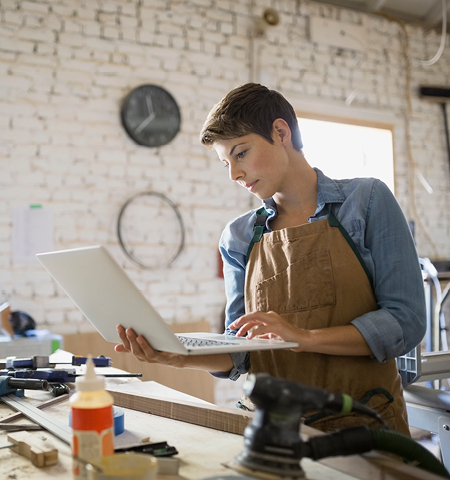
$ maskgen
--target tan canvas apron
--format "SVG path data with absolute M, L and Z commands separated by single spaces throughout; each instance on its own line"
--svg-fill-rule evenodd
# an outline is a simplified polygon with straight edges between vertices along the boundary
M 272 310 L 297 327 L 304 329 L 316 329 L 350 324 L 353 319 L 378 308 L 371 284 L 361 262 L 357 257 L 343 234 L 349 236 L 331 212 L 328 219 L 267 233 L 253 246 L 247 265 L 245 288 L 245 302 L 246 312 L 260 311 L 265 312 Z M 265 372 L 274 376 L 350 395 L 354 400 L 363 401 L 382 416 L 391 429 L 409 435 L 406 408 L 400 376 L 394 359 L 381 363 L 366 356 L 339 356 L 314 353 L 298 353 L 288 350 L 251 352 L 251 365 L 249 373 Z M 375 419 L 357 414 L 331 416 L 312 422 L 311 426 L 325 431 L 358 425 L 380 426 Z

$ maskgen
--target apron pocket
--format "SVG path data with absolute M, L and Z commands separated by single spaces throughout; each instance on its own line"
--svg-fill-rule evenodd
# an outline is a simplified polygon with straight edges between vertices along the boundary
M 257 284 L 256 289 L 257 310 L 265 312 L 274 309 L 273 305 L 277 305 L 276 311 L 280 314 L 296 312 L 330 306 L 335 304 L 335 291 L 331 260 L 328 250 L 320 250 L 301 258 L 287 267 L 287 269 Z M 287 299 L 284 303 L 280 296 Z M 279 291 L 282 284 L 283 291 Z

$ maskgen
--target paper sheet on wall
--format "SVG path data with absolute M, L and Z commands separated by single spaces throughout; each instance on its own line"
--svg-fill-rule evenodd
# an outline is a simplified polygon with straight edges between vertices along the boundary
M 37 206 L 32 206 L 28 208 L 15 208 L 12 215 L 13 227 L 13 262 L 38 263 L 35 254 L 54 250 L 53 245 L 53 216 L 51 211 Z

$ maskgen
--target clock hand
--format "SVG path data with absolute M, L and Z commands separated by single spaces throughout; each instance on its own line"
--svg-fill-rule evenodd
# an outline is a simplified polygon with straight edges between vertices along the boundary
M 150 114 L 154 113 L 154 109 L 152 103 L 152 99 L 150 95 L 146 95 L 146 102 L 149 115 L 152 115 Z
M 156 116 L 156 114 L 152 111 L 150 115 L 144 120 L 141 123 L 134 131 L 135 134 L 137 135 L 153 121 Z

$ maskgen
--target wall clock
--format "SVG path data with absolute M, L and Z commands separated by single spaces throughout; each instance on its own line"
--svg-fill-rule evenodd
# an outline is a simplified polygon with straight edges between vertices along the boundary
M 128 94 L 123 103 L 121 110 L 121 118 L 123 126 L 131 138 L 140 145 L 151 147 L 158 147 L 169 143 L 176 135 L 180 129 L 181 119 L 180 111 L 176 101 L 168 91 L 159 86 L 151 84 L 145 84 L 134 89 Z

